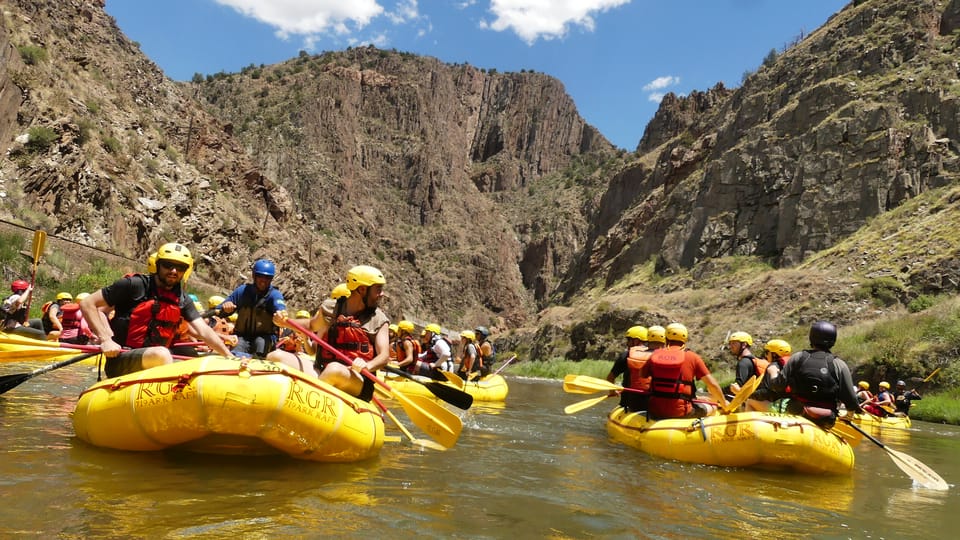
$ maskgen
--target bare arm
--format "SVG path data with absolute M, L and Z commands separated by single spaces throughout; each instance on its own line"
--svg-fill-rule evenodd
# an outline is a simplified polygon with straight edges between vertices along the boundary
M 101 349 L 106 357 L 114 357 L 118 355 L 123 347 L 113 341 L 113 333 L 106 318 L 101 314 L 101 308 L 110 307 L 99 290 L 80 301 L 80 306 L 81 312 L 91 331 L 99 340 Z
M 194 335 L 198 336 L 213 350 L 225 357 L 233 357 L 233 354 L 220 337 L 202 318 L 198 318 L 192 321 L 188 321 L 188 325 Z

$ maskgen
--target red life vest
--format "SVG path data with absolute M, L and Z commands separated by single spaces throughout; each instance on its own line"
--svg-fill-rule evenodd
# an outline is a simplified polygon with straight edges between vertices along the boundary
M 41 313 L 45 314 L 48 313 L 50 306 L 55 302 L 53 301 L 48 301 L 41 306 Z
M 151 289 L 154 296 L 143 300 L 133 308 L 130 314 L 126 339 L 124 345 L 131 348 L 158 346 L 170 347 L 177 336 L 182 318 L 179 302 L 179 297 L 171 291 Z
M 60 306 L 61 315 L 60 320 L 64 331 L 74 329 L 80 330 L 82 315 L 79 304 L 75 302 L 71 302 Z
M 339 315 L 333 325 L 329 328 L 325 337 L 328 344 L 352 357 L 359 357 L 369 362 L 375 355 L 375 351 L 367 333 L 359 321 L 353 316 Z M 325 349 L 321 349 L 318 358 L 325 363 L 338 359 Z
M 446 342 L 448 347 L 452 353 L 453 348 L 451 342 L 447 338 L 440 336 L 436 336 L 434 340 L 431 341 L 430 346 L 426 351 L 424 358 L 422 361 L 429 364 L 433 364 L 437 362 L 438 358 L 437 353 L 433 350 L 433 346 L 436 340 L 441 340 Z
M 764 358 L 752 357 L 757 377 L 762 379 L 766 373 L 767 367 L 769 366 L 770 362 Z
M 652 395 L 664 398 L 668 398 L 690 400 L 694 398 L 696 390 L 695 381 L 682 379 L 682 370 L 685 360 L 685 350 L 679 347 L 669 347 L 656 350 L 651 357 L 651 364 L 650 368 Z
M 630 373 L 629 381 L 630 381 L 629 387 L 640 390 L 648 390 L 651 385 L 651 381 L 650 377 L 641 377 L 640 372 L 642 367 L 649 359 L 652 355 L 652 352 L 647 350 L 643 345 L 632 347 L 628 350 L 627 363 L 628 369 Z

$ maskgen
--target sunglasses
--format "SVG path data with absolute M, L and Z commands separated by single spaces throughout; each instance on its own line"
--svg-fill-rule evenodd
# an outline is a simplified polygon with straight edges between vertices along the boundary
M 164 260 L 157 261 L 158 266 L 164 269 L 169 271 L 173 270 L 177 270 L 181 274 L 186 272 L 189 267 L 185 264 L 172 262 Z

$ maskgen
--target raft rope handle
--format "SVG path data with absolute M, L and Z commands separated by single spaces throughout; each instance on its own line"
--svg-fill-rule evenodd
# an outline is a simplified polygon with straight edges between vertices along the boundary
M 353 403 L 300 375 L 284 370 L 279 371 L 269 370 L 252 370 L 245 366 L 239 369 L 199 371 L 170 376 L 145 379 L 136 379 L 116 381 L 109 386 L 93 386 L 80 393 L 79 398 L 89 392 L 100 389 L 105 389 L 112 392 L 135 384 L 177 381 L 171 391 L 178 392 L 188 385 L 193 378 L 203 375 L 235 375 L 246 374 L 250 376 L 273 375 L 284 375 L 292 379 L 300 381 L 316 389 L 341 400 L 357 413 L 372 413 L 382 417 L 380 411 L 372 408 L 364 407 L 358 403 Z

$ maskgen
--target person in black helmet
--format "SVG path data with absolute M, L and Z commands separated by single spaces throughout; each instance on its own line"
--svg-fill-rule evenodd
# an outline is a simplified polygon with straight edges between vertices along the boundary
M 771 389 L 775 392 L 783 394 L 789 388 L 787 412 L 804 416 L 825 429 L 832 427 L 836 421 L 838 414 L 838 403 L 843 402 L 849 413 L 862 413 L 849 369 L 845 362 L 830 352 L 837 339 L 837 329 L 833 324 L 825 321 L 817 321 L 811 325 L 809 337 L 811 349 L 795 353 L 771 382 Z
M 899 379 L 896 383 L 896 388 L 894 394 L 894 398 L 897 414 L 899 416 L 908 416 L 912 400 L 919 400 L 923 398 L 916 389 L 907 390 L 905 381 Z
M 491 331 L 485 326 L 477 326 L 474 331 L 477 339 L 477 345 L 480 349 L 481 366 L 481 377 L 484 377 L 491 372 L 491 368 L 496 361 L 496 353 L 492 344 L 488 340 Z

